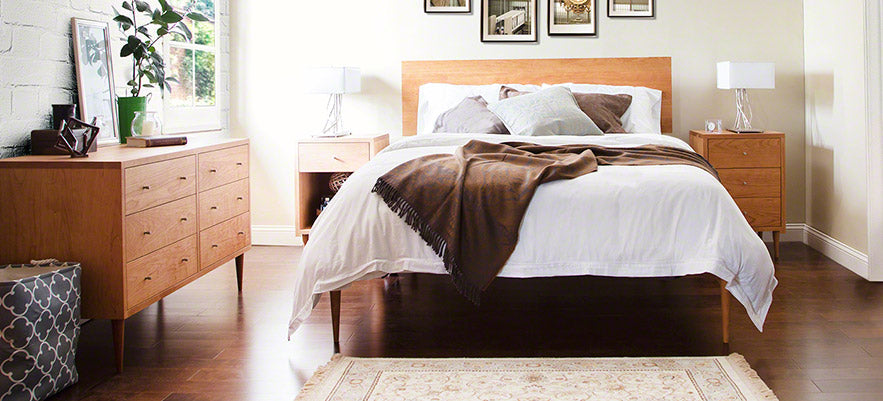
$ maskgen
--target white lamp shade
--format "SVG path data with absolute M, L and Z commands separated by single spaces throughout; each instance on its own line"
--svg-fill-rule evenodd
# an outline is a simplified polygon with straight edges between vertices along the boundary
M 719 62 L 717 65 L 717 87 L 720 89 L 775 89 L 775 64 L 764 62 Z
M 309 69 L 306 73 L 304 79 L 307 93 L 324 94 L 337 94 L 354 93 L 359 92 L 361 88 L 360 69 L 355 67 L 322 67 Z

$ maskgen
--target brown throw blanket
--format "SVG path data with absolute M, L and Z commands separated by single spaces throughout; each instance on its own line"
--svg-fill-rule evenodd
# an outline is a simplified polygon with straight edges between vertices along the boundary
M 589 145 L 546 146 L 528 143 L 512 142 L 497 144 L 472 140 L 452 154 L 427 155 L 401 164 L 378 179 L 372 191 L 380 195 L 386 204 L 420 235 L 442 259 L 457 289 L 477 305 L 481 293 L 499 273 L 517 245 L 519 228 L 525 212 L 538 186 L 543 183 L 563 179 L 571 179 L 597 170 L 598 165 L 690 165 L 698 167 L 717 177 L 717 171 L 697 153 L 677 148 L 651 145 L 627 148 L 612 148 Z

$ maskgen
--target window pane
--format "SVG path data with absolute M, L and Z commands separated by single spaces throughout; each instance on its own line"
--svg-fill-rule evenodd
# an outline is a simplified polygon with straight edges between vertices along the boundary
M 171 46 L 169 48 L 169 59 L 167 76 L 173 77 L 178 80 L 178 84 L 172 83 L 170 87 L 170 101 L 173 106 L 192 106 L 194 85 L 193 76 L 193 61 L 194 55 L 192 50 Z
M 215 54 L 212 52 L 196 50 L 195 55 L 195 63 L 196 84 L 195 89 L 196 101 L 196 105 L 203 106 L 210 106 L 215 104 Z
M 182 11 L 189 10 L 200 13 L 208 18 L 210 22 L 196 22 L 186 17 L 183 22 L 193 34 L 193 43 L 207 45 L 213 45 L 215 40 L 215 7 L 214 0 L 172 0 L 168 2 L 177 10 Z M 186 42 L 185 38 L 181 35 L 173 33 L 170 40 L 181 42 Z

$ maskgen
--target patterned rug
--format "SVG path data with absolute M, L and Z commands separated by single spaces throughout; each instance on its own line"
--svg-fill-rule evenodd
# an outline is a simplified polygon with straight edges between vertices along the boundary
M 738 353 L 725 357 L 635 358 L 531 358 L 407 359 L 355 358 L 336 355 L 329 364 L 319 369 L 306 384 L 296 400 L 308 401 L 355 400 L 521 400 L 530 401 L 553 400 L 649 400 L 708 401 L 737 400 L 746 401 L 778 399 Z

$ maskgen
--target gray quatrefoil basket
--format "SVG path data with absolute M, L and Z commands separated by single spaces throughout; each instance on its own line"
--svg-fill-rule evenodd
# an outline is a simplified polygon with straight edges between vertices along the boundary
M 38 265 L 0 265 L 0 401 L 44 400 L 76 382 L 78 378 L 75 362 L 76 349 L 80 331 L 80 285 L 81 269 L 79 264 L 67 262 Z

